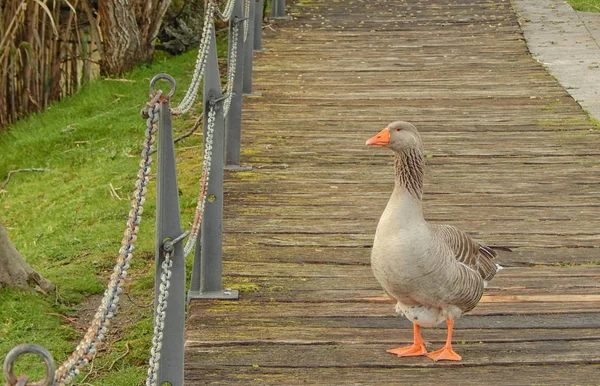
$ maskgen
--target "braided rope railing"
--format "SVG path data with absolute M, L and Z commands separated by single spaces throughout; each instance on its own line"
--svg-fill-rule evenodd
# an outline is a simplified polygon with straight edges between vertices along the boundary
M 250 18 L 251 8 L 251 1 L 254 1 L 252 0 L 244 0 L 244 17 L 246 18 Z M 243 38 L 244 43 L 246 42 L 248 37 L 249 31 L 249 24 L 251 23 L 245 23 L 244 28 L 244 40 Z
M 216 13 L 223 21 L 229 21 L 231 17 L 235 4 L 235 0 L 229 0 L 224 11 L 220 10 L 213 0 L 208 0 L 205 6 L 205 15 L 201 42 L 197 57 L 194 71 L 190 85 L 184 97 L 177 107 L 173 108 L 172 111 L 175 116 L 179 116 L 189 111 L 195 101 L 204 72 L 208 55 L 208 51 L 212 36 L 209 32 L 214 25 L 214 17 Z M 244 18 L 249 18 L 250 14 L 250 0 L 244 0 Z M 246 22 L 244 26 L 244 42 L 246 42 L 250 24 Z M 237 54 L 231 57 L 237 58 Z
M 229 21 L 233 12 L 235 4 L 235 0 L 228 0 L 228 2 L 225 7 L 224 11 L 221 11 L 217 6 L 216 8 L 216 12 L 219 17 L 220 18 L 224 21 Z M 214 0 L 210 0 L 211 2 Z
M 223 102 L 224 115 L 227 116 L 229 111 L 234 93 L 234 81 L 235 83 L 238 55 L 238 45 L 239 23 L 234 23 L 234 26 L 232 30 L 231 41 L 231 48 L 230 61 L 228 64 L 228 71 L 227 78 L 226 91 L 227 99 Z
M 96 353 L 98 344 L 106 335 L 110 321 L 116 312 L 120 294 L 133 256 L 134 246 L 136 241 L 144 205 L 152 160 L 150 153 L 156 139 L 157 125 L 159 110 L 159 99 L 161 95 L 160 90 L 152 96 L 142 113 L 146 119 L 147 125 L 143 149 L 141 155 L 140 169 L 137 174 L 137 179 L 127 223 L 116 264 L 98 310 L 86 334 L 70 357 L 57 369 L 54 381 L 60 385 L 65 385 L 78 375 L 81 369 L 86 366 Z
M 184 97 L 177 107 L 172 109 L 173 114 L 176 116 L 180 116 L 190 110 L 197 96 L 199 87 L 205 70 L 207 58 L 212 36 L 210 32 L 214 25 L 214 15 L 216 6 L 212 1 L 208 1 L 205 6 L 205 15 L 201 42 L 199 48 L 194 71 L 190 85 Z
M 212 161 L 212 156 L 214 131 L 214 127 L 216 112 L 214 108 L 210 108 L 208 115 L 208 121 L 206 137 L 204 141 L 204 149 L 202 170 L 200 182 L 200 186 L 195 216 L 193 222 L 190 236 L 184 248 L 184 256 L 188 256 L 190 254 L 196 243 L 198 234 L 201 227 L 202 219 L 208 195 L 208 186 Z
M 125 280 L 133 255 L 143 211 L 152 160 L 153 147 L 158 129 L 161 91 L 152 92 L 151 98 L 142 111 L 142 115 L 146 120 L 145 136 L 140 164 L 127 223 L 116 264 L 94 318 L 84 336 L 74 351 L 55 372 L 51 355 L 41 348 L 20 346 L 7 355 L 9 369 L 15 359 L 24 352 L 34 352 L 42 356 L 48 363 L 52 362 L 52 366 L 48 365 L 48 385 L 68 385 L 94 357 L 98 350 L 98 346 L 106 336 L 111 319 L 115 316 Z M 215 14 L 224 20 L 231 20 L 236 0 L 229 0 L 222 12 L 212 0 L 207 0 L 205 7 L 205 13 L 203 33 L 190 86 L 180 104 L 169 112 L 174 116 L 180 116 L 191 108 L 196 98 L 205 69 L 212 40 Z M 152 386 L 157 385 L 160 356 L 170 282 L 172 262 L 172 254 L 168 251 L 164 256 L 160 277 L 161 281 L 155 317 L 155 324 L 146 385 Z M 184 248 L 184 256 L 189 255 L 197 239 L 207 199 L 212 157 L 214 131 L 216 116 L 216 105 L 211 103 L 207 116 L 207 129 L 203 156 L 204 158 L 197 206 L 190 237 Z M 239 24 L 243 19 L 234 21 L 231 37 L 232 45 L 227 77 L 226 96 L 223 100 L 223 108 L 226 116 L 231 104 L 239 51 L 238 46 Z M 250 0 L 244 0 L 244 20 L 250 17 Z M 248 21 L 244 27 L 244 42 L 248 35 Z
M 173 263 L 170 252 L 164 252 L 164 260 L 161 266 L 160 287 L 155 316 L 152 342 L 151 355 L 149 363 L 149 367 L 147 373 L 146 386 L 153 386 L 157 384 L 158 380 L 158 374 L 164 329 L 165 325 L 167 302 L 169 295 L 169 291 L 171 274 L 171 270 Z
M 202 224 L 202 220 L 208 196 L 208 187 L 212 162 L 214 132 L 216 117 L 216 108 L 215 104 L 211 104 L 207 115 L 206 132 L 204 143 L 203 163 L 196 209 L 190 236 L 184 247 L 184 258 L 190 254 L 196 244 L 198 234 Z M 171 264 L 170 255 L 166 254 L 162 266 L 161 281 L 155 316 L 154 331 L 149 361 L 148 376 L 146 380 L 146 386 L 155 386 L 158 381 L 163 333 L 166 313 Z M 227 115 L 233 94 L 233 86 L 236 75 L 238 48 L 239 21 L 234 21 L 231 37 L 231 48 L 230 62 L 228 66 L 226 97 L 223 102 L 224 115 Z M 208 31 L 205 27 L 204 37 L 206 42 L 210 45 L 210 28 L 214 28 L 214 17 L 210 15 L 215 12 L 221 17 L 230 19 L 235 1 L 230 0 L 227 5 L 225 11 L 221 12 L 210 0 L 206 7 L 207 19 L 211 24 Z M 200 50 L 205 56 L 201 60 L 197 60 L 195 73 L 198 85 L 203 75 L 208 56 L 208 48 L 203 46 Z M 193 80 L 186 97 L 192 92 L 196 92 Z M 193 99 L 189 98 L 189 104 L 193 104 Z
M 201 225 L 201 221 L 206 203 L 212 155 L 212 143 L 214 128 L 214 118 L 216 111 L 209 111 L 209 121 L 212 115 L 212 122 L 208 121 L 208 128 L 205 140 L 202 171 L 200 181 L 200 186 L 194 219 L 192 223 L 191 234 L 188 239 L 184 248 L 184 256 L 188 256 L 195 246 Z M 231 37 L 232 43 L 231 61 L 228 66 L 227 87 L 226 93 L 227 97 L 223 103 L 224 115 L 227 115 L 230 107 L 233 95 L 233 87 L 236 75 L 237 61 L 238 57 L 237 43 L 239 27 L 239 23 L 235 23 Z

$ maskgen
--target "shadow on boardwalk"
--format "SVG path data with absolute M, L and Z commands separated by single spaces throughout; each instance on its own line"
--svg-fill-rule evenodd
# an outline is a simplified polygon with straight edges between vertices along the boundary
M 281 22 L 265 35 L 264 45 L 271 51 L 257 55 L 254 86 L 263 96 L 245 100 L 242 160 L 256 167 L 252 172 L 230 173 L 225 180 L 225 284 L 243 291 L 240 302 L 192 302 L 189 314 L 186 356 L 186 384 L 430 384 L 441 381 L 446 384 L 598 384 L 600 377 L 600 315 L 598 236 L 600 232 L 600 134 L 587 119 L 583 111 L 529 54 L 509 1 L 472 0 L 464 1 L 307 0 L 292 2 L 290 10 L 295 20 Z M 458 321 L 454 335 L 462 363 L 434 363 L 426 358 L 395 358 L 384 350 L 412 341 L 412 329 L 407 319 L 394 317 L 392 304 L 380 301 L 383 293 L 370 272 L 369 255 L 376 224 L 393 187 L 392 153 L 364 147 L 364 141 L 392 121 L 400 119 L 414 122 L 422 132 L 427 155 L 424 210 L 428 220 L 456 225 L 484 243 L 511 248 L 499 260 L 507 268 L 493 280 L 481 305 Z M 445 328 L 425 329 L 423 337 L 438 349 L 444 341 Z

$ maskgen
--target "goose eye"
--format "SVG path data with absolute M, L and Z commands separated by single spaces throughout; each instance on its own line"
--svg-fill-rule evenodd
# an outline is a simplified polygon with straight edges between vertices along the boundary
M 400 130 L 401 132 L 401 128 L 396 128 L 395 131 L 399 132 Z

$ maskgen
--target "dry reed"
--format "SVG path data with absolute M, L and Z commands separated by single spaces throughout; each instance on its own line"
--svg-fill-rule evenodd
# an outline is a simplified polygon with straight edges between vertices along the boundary
M 91 58 L 97 44 L 92 37 L 95 31 L 91 31 L 88 17 L 93 15 L 89 12 L 85 12 L 86 0 L 0 0 L 0 130 L 19 119 L 33 112 L 41 111 L 51 102 L 72 94 L 95 73 L 95 63 Z

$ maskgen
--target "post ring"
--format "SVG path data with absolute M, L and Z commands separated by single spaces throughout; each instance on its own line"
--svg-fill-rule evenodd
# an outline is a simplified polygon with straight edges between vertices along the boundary
M 156 82 L 163 79 L 170 83 L 171 89 L 170 93 L 168 95 L 169 98 L 173 96 L 176 90 L 176 83 L 175 79 L 171 76 L 167 74 L 161 73 L 163 74 L 158 74 L 153 77 L 150 82 L 150 92 L 153 93 L 155 92 L 155 86 Z
M 39 345 L 31 344 L 24 344 L 15 347 L 7 354 L 4 361 L 3 368 L 5 379 L 8 385 L 17 385 L 19 381 L 14 374 L 13 371 L 14 364 L 17 358 L 22 355 L 28 353 L 38 354 L 44 360 L 46 371 L 45 376 L 42 380 L 27 384 L 30 386 L 51 386 L 54 384 L 55 366 L 54 360 L 49 351 Z

